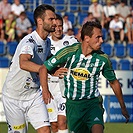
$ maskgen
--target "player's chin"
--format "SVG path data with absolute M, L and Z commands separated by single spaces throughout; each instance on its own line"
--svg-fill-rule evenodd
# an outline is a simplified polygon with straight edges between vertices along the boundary
M 94 50 L 101 50 L 101 46 L 99 46 Z
M 51 27 L 50 32 L 55 32 L 55 27 Z
M 51 28 L 50 31 L 51 32 L 55 32 L 55 30 Z
M 101 48 L 101 43 L 98 47 L 99 51 Z

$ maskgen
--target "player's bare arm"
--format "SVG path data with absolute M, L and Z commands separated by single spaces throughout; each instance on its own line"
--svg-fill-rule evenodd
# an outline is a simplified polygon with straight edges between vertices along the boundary
M 126 124 L 128 122 L 130 117 L 126 109 L 126 108 L 122 94 L 122 92 L 119 81 L 117 80 L 113 80 L 115 81 L 110 82 L 110 85 L 112 88 L 120 104 L 122 113 L 125 118 L 126 118 Z
M 41 67 L 39 70 L 40 83 L 42 88 L 42 93 L 43 99 L 46 104 L 50 103 L 52 97 L 53 100 L 53 97 L 50 92 L 48 88 L 48 78 L 47 69 L 44 65 L 42 66 Z
M 22 54 L 19 56 L 19 60 L 20 68 L 27 71 L 34 72 L 39 72 L 40 67 L 42 66 L 40 65 L 39 65 L 31 61 L 30 61 L 32 57 L 32 55 L 28 54 Z

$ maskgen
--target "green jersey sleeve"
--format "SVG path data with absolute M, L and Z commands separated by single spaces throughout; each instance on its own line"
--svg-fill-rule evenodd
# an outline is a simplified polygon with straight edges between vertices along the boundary
M 60 50 L 54 55 L 49 59 L 48 60 L 44 62 L 44 64 L 49 71 L 53 70 L 53 69 L 59 65 L 65 64 L 67 61 L 68 60 L 69 60 L 75 51 L 78 50 L 78 49 L 80 45 L 80 43 L 76 43 L 70 46 L 66 46 L 68 47 L 63 48 Z
M 116 80 L 116 76 L 113 69 L 111 62 L 106 54 L 104 54 L 105 65 L 104 66 L 102 71 L 102 75 L 109 81 L 111 81 Z

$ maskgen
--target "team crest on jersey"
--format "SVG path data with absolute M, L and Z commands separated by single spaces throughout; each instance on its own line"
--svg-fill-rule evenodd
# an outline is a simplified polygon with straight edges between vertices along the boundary
M 64 46 L 68 46 L 69 45 L 69 41 L 64 41 L 63 44 Z
M 83 68 L 75 68 L 71 70 L 71 73 L 74 79 L 79 80 L 88 80 L 89 76 L 90 78 L 90 73 L 87 69 Z
M 56 58 L 53 58 L 51 61 L 51 63 L 55 63 L 56 62 Z

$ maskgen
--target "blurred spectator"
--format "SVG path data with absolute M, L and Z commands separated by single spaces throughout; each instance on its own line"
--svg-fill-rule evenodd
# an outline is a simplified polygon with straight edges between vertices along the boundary
M 115 43 L 120 41 L 123 42 L 124 38 L 124 34 L 123 25 L 122 21 L 119 20 L 119 14 L 116 14 L 114 17 L 113 21 L 112 19 L 109 25 L 110 33 L 111 40 Z
M 105 16 L 104 17 L 104 27 L 107 31 L 109 28 L 109 24 L 110 22 L 113 18 L 116 13 L 116 8 L 113 4 L 112 6 L 112 1 L 110 0 L 106 0 L 106 4 L 103 8 Z
M 1 14 L 4 21 L 8 18 L 8 16 L 11 12 L 11 4 L 7 2 L 9 1 L 7 0 L 2 0 L 0 3 L 0 14 Z
M 131 44 L 133 43 L 133 18 L 131 14 L 127 17 L 125 25 L 125 33 L 128 39 L 128 43 Z
M 120 16 L 120 20 L 125 24 L 125 23 L 127 16 L 131 13 L 130 10 L 130 9 L 126 4 L 127 1 L 125 0 L 121 0 L 120 4 L 118 4 L 116 8 L 117 14 L 121 15 Z
M 21 12 L 25 11 L 23 4 L 20 3 L 20 0 L 14 0 L 14 2 L 11 6 L 11 10 L 14 14 L 17 18 L 19 16 Z
M 5 43 L 5 33 L 3 27 L 3 21 L 4 20 L 0 19 L 0 41 L 4 41 Z
M 74 36 L 74 32 L 73 29 L 69 28 L 67 31 L 66 35 L 69 36 Z
M 3 20 L 1 12 L 0 14 L 0 28 L 4 27 L 3 26 Z
M 72 24 L 70 20 L 68 18 L 68 14 L 65 14 L 63 17 L 63 33 L 66 34 L 68 29 L 72 29 Z
M 121 0 L 112 0 L 112 5 L 116 6 L 115 7 L 119 4 Z
M 114 5 L 112 5 L 112 1 L 110 0 L 106 0 L 106 5 L 103 7 L 104 13 L 106 17 L 107 18 L 111 17 L 112 18 L 116 13 L 116 9 Z
M 14 41 L 15 37 L 15 29 L 16 23 L 15 19 L 14 14 L 10 13 L 12 14 L 9 14 L 8 19 L 6 19 L 5 24 L 5 34 L 7 42 Z
M 88 12 L 92 12 L 93 16 L 100 21 L 102 26 L 103 26 L 103 21 L 104 15 L 103 6 L 100 4 L 98 4 L 98 0 L 92 0 L 92 3 L 89 7 Z
M 75 36 L 75 37 L 79 42 L 83 41 L 81 39 L 81 28 L 83 27 L 79 27 L 78 32 Z
M 4 35 L 5 35 L 3 27 L 3 21 L 1 13 L 0 15 L 0 41 L 4 41 Z
M 27 34 L 30 34 L 33 30 L 32 26 L 31 26 L 27 28 Z
M 93 15 L 92 12 L 88 12 L 87 18 L 86 16 L 84 19 L 82 25 L 86 23 L 88 21 L 96 21 L 96 20 Z
M 0 29 L 0 41 L 2 41 L 6 43 L 5 37 L 5 33 L 3 29 Z
M 23 33 L 23 37 L 22 38 L 28 34 L 30 34 L 33 30 L 32 26 L 27 28 L 27 32 L 25 33 Z
M 133 16 L 133 8 L 132 6 L 131 12 L 132 18 Z
M 24 35 L 28 34 L 27 29 L 27 28 L 32 26 L 31 22 L 30 21 L 27 17 L 25 12 L 21 12 L 20 15 L 16 20 L 16 33 L 18 42 L 20 40 L 21 40 Z

